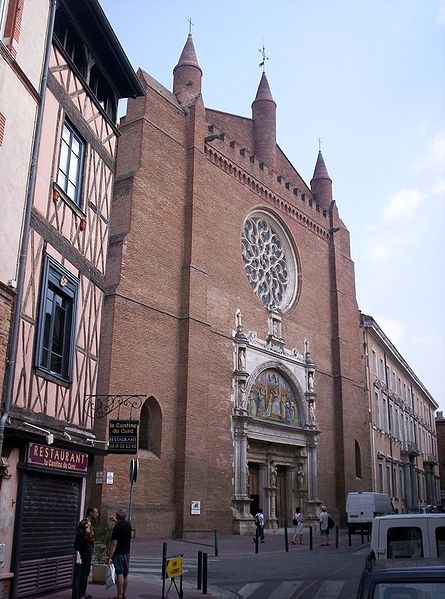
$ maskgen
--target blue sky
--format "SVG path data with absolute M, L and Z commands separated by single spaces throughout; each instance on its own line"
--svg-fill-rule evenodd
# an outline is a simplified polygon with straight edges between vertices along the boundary
M 445 239 L 445 0 L 161 0 L 99 0 L 134 68 L 141 67 L 168 88 L 172 88 L 172 74 L 186 39 L 191 17 L 194 44 L 203 74 L 202 88 L 204 103 L 208 107 L 249 117 L 261 73 L 259 51 L 264 42 L 267 56 L 266 69 L 271 90 L 277 105 L 277 142 L 308 184 L 312 176 L 318 150 L 318 138 L 333 185 L 334 194 L 341 216 L 351 234 L 351 252 L 355 264 L 358 302 L 362 311 L 373 316 L 445 412 L 445 391 L 441 376 L 445 369 Z

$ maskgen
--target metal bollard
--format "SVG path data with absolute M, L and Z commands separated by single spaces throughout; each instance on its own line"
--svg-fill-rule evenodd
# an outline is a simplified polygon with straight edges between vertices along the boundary
M 288 552 L 289 552 L 289 545 L 288 532 L 287 521 L 285 521 L 284 525 L 284 529 L 285 547 L 285 551 Z
M 202 580 L 202 571 L 203 553 L 202 551 L 198 551 L 198 555 L 197 576 L 197 590 L 201 590 Z
M 339 546 L 339 529 L 338 524 L 335 528 L 335 546 L 337 550 Z
M 167 543 L 163 541 L 162 562 L 162 599 L 164 599 L 165 595 L 166 570 L 167 552 Z
M 259 535 L 259 530 L 257 526 L 254 539 L 255 545 L 255 554 L 258 554 Z
M 202 592 L 203 594 L 207 594 L 207 588 L 208 568 L 207 570 L 208 564 L 208 557 L 207 553 L 203 553 L 203 578 L 202 576 L 203 581 L 202 588 Z
M 74 564 L 73 570 L 73 574 L 72 591 L 71 599 L 79 599 L 80 593 L 80 581 L 81 563 L 76 561 Z
M 214 543 L 215 557 L 218 557 L 219 554 L 218 541 L 217 529 L 214 529 Z
M 313 548 L 313 530 L 311 525 L 309 528 L 309 543 L 310 549 L 312 552 Z

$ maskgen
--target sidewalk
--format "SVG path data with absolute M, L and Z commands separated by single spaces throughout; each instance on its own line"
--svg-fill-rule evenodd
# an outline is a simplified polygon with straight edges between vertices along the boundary
M 140 576 L 131 578 L 131 560 L 128 590 L 128 599 L 162 599 L 162 580 L 160 575 L 147 574 L 142 581 Z M 196 559 L 199 551 L 207 553 L 209 561 L 215 558 L 214 547 L 204 545 L 213 543 L 213 539 L 196 539 L 193 543 L 180 540 L 166 539 L 167 547 L 167 556 L 183 555 L 185 559 Z M 250 536 L 229 535 L 218 538 L 218 559 L 245 555 L 255 555 L 255 544 Z M 360 535 L 353 535 L 351 548 L 348 544 L 348 534 L 346 530 L 342 529 L 338 531 L 338 550 L 336 546 L 336 532 L 331 533 L 330 545 L 326 547 L 320 547 L 318 530 L 313 530 L 313 553 L 327 553 L 333 551 L 355 551 L 362 548 Z M 197 590 L 197 583 L 189 580 L 183 582 L 183 599 L 202 599 L 208 597 L 215 599 L 237 599 L 238 596 L 225 590 L 213 587 L 211 583 L 211 564 L 209 565 L 207 595 L 203 595 L 202 590 Z M 157 560 L 162 564 L 163 545 L 164 541 L 160 539 L 139 539 L 133 539 L 131 553 L 133 561 L 146 558 Z M 258 555 L 285 552 L 285 540 L 284 529 L 279 529 L 275 531 L 265 531 L 265 544 L 258 544 Z M 88 592 L 95 599 L 111 599 L 116 596 L 115 588 L 107 590 L 104 585 L 89 583 Z M 305 545 L 294 545 L 290 543 L 292 537 L 293 529 L 288 529 L 289 553 L 298 553 L 304 551 L 310 551 L 309 542 L 309 531 L 305 529 L 304 539 Z M 72 589 L 68 589 L 43 596 L 39 599 L 72 599 Z M 168 593 L 168 599 L 178 599 L 178 594 L 172 585 Z M 171 581 L 167 579 L 165 583 L 165 594 L 167 594 Z M 179 578 L 176 582 L 179 589 Z

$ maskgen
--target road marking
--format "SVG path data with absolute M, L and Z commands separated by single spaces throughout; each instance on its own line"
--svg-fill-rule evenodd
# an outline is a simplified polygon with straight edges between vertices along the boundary
M 302 583 L 302 580 L 293 580 L 289 581 L 284 581 L 275 589 L 271 595 L 269 595 L 269 599 L 287 599 L 292 596 Z
M 237 593 L 243 597 L 243 599 L 246 599 L 260 587 L 264 584 L 262 583 L 250 583 L 248 584 L 243 586 Z
M 335 599 L 340 593 L 344 585 L 344 581 L 324 581 L 313 599 Z

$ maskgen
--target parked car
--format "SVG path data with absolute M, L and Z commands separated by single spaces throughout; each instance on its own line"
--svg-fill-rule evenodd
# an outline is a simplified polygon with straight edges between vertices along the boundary
M 372 529 L 372 525 L 375 517 L 394 513 L 395 511 L 390 498 L 388 494 L 371 492 L 352 492 L 348 494 L 346 503 L 347 519 L 348 528 L 350 532 L 354 532 L 362 530 L 368 532 Z
M 402 560 L 379 560 L 369 559 L 360 580 L 356 599 L 442 599 L 445 595 L 445 563 L 442 559 Z
M 445 513 L 445 510 L 443 506 L 429 505 L 425 506 L 419 506 L 419 507 L 408 510 L 407 513 Z
M 379 517 L 375 518 L 372 530 L 370 548 L 371 556 L 378 560 L 383 559 L 397 559 L 440 558 L 445 559 L 445 514 L 427 513 L 417 514 L 397 514 Z

